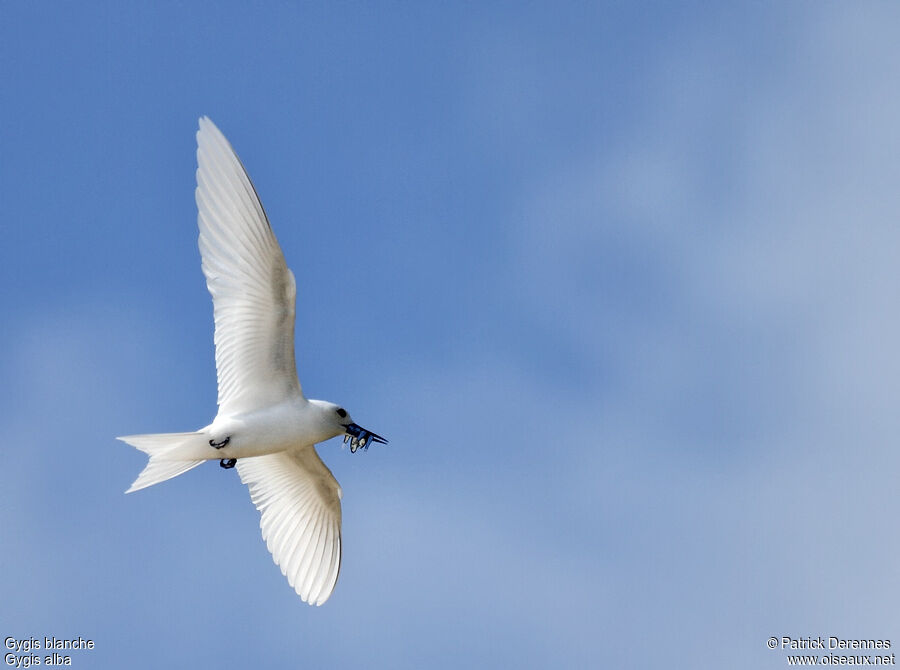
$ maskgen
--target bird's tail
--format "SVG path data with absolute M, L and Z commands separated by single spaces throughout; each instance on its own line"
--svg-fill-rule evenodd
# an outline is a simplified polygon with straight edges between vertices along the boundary
M 121 441 L 133 446 L 149 455 L 150 460 L 126 493 L 136 491 L 167 480 L 183 473 L 204 462 L 183 455 L 186 451 L 196 453 L 196 444 L 205 440 L 204 434 L 199 432 L 180 433 L 147 434 L 118 437 Z

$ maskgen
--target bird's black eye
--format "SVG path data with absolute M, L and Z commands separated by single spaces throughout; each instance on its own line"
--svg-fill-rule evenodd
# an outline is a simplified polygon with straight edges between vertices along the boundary
M 342 408 L 338 408 L 336 411 L 338 415 L 342 418 L 345 418 L 347 415 L 347 411 Z

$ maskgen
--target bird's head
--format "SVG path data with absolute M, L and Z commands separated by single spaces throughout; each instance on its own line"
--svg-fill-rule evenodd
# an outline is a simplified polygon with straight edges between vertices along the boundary
M 344 434 L 344 443 L 350 443 L 351 452 L 355 453 L 360 448 L 367 449 L 371 443 L 387 444 L 388 440 L 354 423 L 349 413 L 342 407 L 333 403 L 315 400 L 309 401 L 318 407 L 321 419 L 325 425 L 328 438 Z

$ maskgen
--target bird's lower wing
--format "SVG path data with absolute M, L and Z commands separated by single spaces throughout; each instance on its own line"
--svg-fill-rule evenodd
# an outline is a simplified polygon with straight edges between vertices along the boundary
M 329 598 L 337 582 L 341 559 L 341 489 L 330 471 L 320 459 L 313 446 L 257 457 L 238 459 L 237 466 L 242 482 L 248 485 L 252 501 L 260 512 L 262 535 L 274 560 L 302 600 L 310 604 L 321 605 Z

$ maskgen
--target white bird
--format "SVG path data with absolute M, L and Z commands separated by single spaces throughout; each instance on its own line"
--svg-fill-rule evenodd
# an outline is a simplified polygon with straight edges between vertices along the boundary
M 218 383 L 218 413 L 211 424 L 195 432 L 123 436 L 117 438 L 149 454 L 149 462 L 129 489 L 129 493 L 175 477 L 208 460 L 218 460 L 224 469 L 236 467 L 261 515 L 261 533 L 274 560 L 303 601 L 320 606 L 329 598 L 337 581 L 341 560 L 341 488 L 315 450 L 315 444 L 343 434 L 353 450 L 387 440 L 355 424 L 347 411 L 334 403 L 305 398 L 297 375 L 294 356 L 295 282 L 252 183 L 230 144 L 209 118 L 199 119 L 197 156 L 198 160 L 196 196 L 202 268 L 214 303 L 215 353 Z

